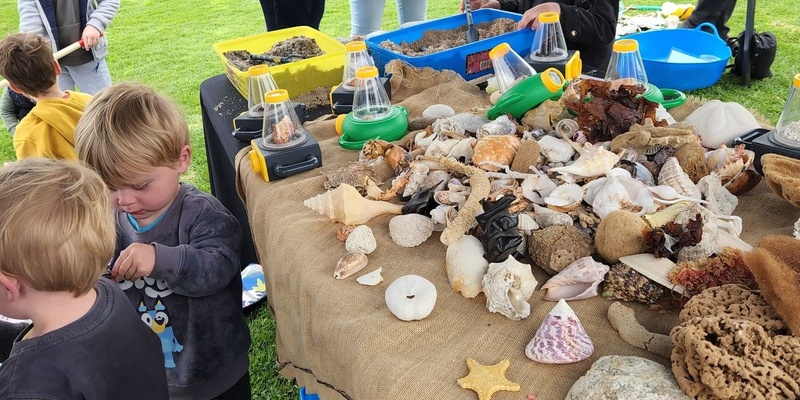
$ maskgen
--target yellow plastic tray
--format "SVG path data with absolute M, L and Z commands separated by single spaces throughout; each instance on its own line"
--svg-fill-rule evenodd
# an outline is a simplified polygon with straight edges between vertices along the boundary
M 254 53 L 263 53 L 269 50 L 278 42 L 300 35 L 315 39 L 318 45 L 325 54 L 307 59 L 270 67 L 271 73 L 279 88 L 287 90 L 291 98 L 313 90 L 318 87 L 330 87 L 341 83 L 345 58 L 345 46 L 338 41 L 310 27 L 300 26 L 219 42 L 211 45 L 225 66 L 225 72 L 231 82 L 242 95 L 246 98 L 248 94 L 247 71 L 241 71 L 229 63 L 223 53 L 232 50 L 244 50 Z

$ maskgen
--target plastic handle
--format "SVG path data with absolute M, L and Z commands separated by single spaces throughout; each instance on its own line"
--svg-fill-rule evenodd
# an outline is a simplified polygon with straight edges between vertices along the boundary
M 716 27 L 716 26 L 711 23 L 707 22 L 703 22 L 693 29 L 695 30 L 704 31 L 701 29 L 705 26 L 712 30 L 714 36 L 718 37 L 721 41 L 722 40 L 721 36 L 720 36 Z
M 316 156 L 309 154 L 304 161 L 286 166 L 279 164 L 275 165 L 274 169 L 277 176 L 283 178 L 284 178 L 303 172 L 313 169 L 319 165 L 319 162 Z

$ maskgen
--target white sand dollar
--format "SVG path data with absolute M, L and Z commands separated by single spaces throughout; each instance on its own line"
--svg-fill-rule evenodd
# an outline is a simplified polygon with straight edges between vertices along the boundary
M 427 317 L 433 310 L 437 297 L 437 292 L 435 287 L 429 280 L 417 275 L 405 275 L 400 277 L 390 284 L 385 293 L 385 301 L 390 311 L 399 319 L 405 321 L 421 320 Z

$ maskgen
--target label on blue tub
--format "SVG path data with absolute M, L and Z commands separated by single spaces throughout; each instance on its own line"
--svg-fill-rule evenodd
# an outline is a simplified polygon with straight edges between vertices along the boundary
M 489 57 L 489 50 L 484 50 L 484 51 L 473 53 L 466 56 L 466 69 L 465 67 L 466 74 L 475 74 L 492 69 L 493 67 L 491 61 Z

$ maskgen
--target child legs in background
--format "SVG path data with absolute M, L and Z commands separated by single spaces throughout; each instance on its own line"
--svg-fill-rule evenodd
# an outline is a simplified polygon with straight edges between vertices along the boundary
M 75 90 L 76 86 L 80 92 L 93 95 L 101 90 L 111 86 L 111 79 L 109 70 L 105 58 L 98 61 L 94 61 L 76 66 L 62 66 L 61 73 L 58 77 L 59 87 L 63 90 Z

